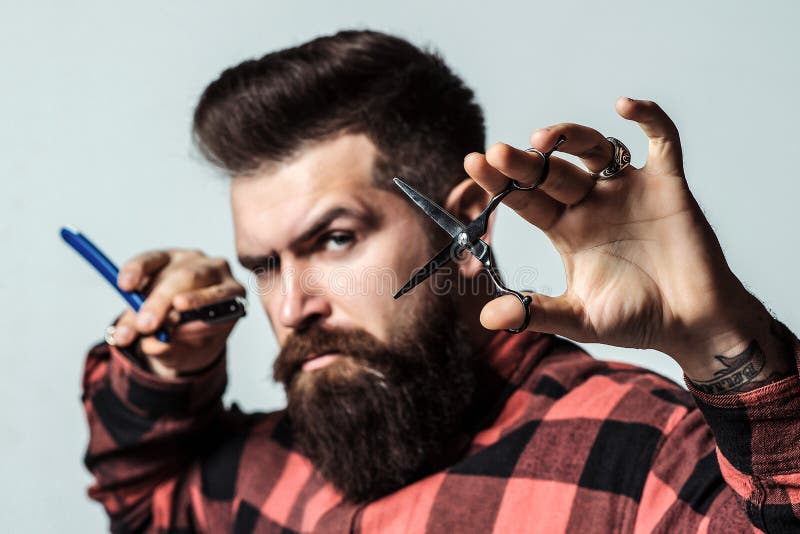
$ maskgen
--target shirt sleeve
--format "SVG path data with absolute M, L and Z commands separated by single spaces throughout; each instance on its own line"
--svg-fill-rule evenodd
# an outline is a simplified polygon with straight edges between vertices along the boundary
M 166 483 L 174 483 L 174 479 L 184 472 L 221 429 L 212 429 L 224 414 L 221 397 L 226 386 L 226 358 L 223 354 L 211 365 L 200 373 L 174 379 L 162 379 L 141 368 L 133 355 L 103 343 L 90 349 L 84 370 L 82 400 L 88 421 L 90 439 L 84 461 L 96 480 L 89 490 L 89 496 L 103 504 L 111 520 L 111 530 L 116 532 L 143 531 L 152 521 L 152 501 L 155 488 Z
M 706 421 L 712 430 L 716 441 L 716 456 L 722 476 L 741 502 L 753 526 L 764 532 L 800 532 L 800 375 L 796 374 L 752 391 L 738 394 L 712 395 L 699 391 L 687 378 L 686 383 Z M 800 341 L 782 324 L 787 350 L 792 350 L 796 362 L 800 362 Z

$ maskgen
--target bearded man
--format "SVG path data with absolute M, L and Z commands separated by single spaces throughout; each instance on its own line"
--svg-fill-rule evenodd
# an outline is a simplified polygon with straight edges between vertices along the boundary
M 616 105 L 620 116 L 638 122 L 651 141 L 646 167 L 613 168 L 618 144 L 585 125 L 559 124 L 534 131 L 531 146 L 544 153 L 563 135 L 558 151 L 579 156 L 588 171 L 553 155 L 545 172 L 542 155 L 497 143 L 485 150 L 483 116 L 470 91 L 439 57 L 394 36 L 349 30 L 229 68 L 205 90 L 194 114 L 194 133 L 204 156 L 229 173 L 238 260 L 253 273 L 259 296 L 281 348 L 273 372 L 287 392 L 287 410 L 249 415 L 222 405 L 227 339 L 234 322 L 175 324 L 179 313 L 246 293 L 223 260 L 186 250 L 150 251 L 133 258 L 120 269 L 119 287 L 149 294 L 141 310 L 120 315 L 107 342 L 90 351 L 84 378 L 84 400 L 92 434 L 85 462 L 97 479 L 89 494 L 106 506 L 115 532 L 593 532 L 786 531 L 800 527 L 800 387 L 797 368 L 798 342 L 731 273 L 711 228 L 687 188 L 676 127 L 655 103 L 621 98 Z M 501 331 L 519 325 L 523 312 L 514 297 L 496 298 L 477 259 L 464 259 L 397 301 L 392 293 L 441 246 L 444 235 L 391 183 L 397 175 L 467 223 L 512 179 L 528 186 L 546 175 L 538 190 L 510 194 L 504 202 L 548 235 L 564 259 L 569 289 L 558 298 L 532 294 L 530 327 L 520 335 Z M 660 350 L 675 359 L 685 371 L 689 392 L 651 372 L 628 365 L 596 361 L 567 339 Z M 172 330 L 168 344 L 152 335 L 164 326 Z

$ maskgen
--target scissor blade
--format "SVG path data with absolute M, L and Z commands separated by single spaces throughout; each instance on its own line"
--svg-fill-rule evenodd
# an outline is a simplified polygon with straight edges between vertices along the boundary
M 481 263 L 485 262 L 491 253 L 490 250 L 489 245 L 482 240 L 480 238 L 477 243 L 469 247 L 468 249 Z
M 395 184 L 402 189 L 405 194 L 433 220 L 452 237 L 455 237 L 464 230 L 464 225 L 443 208 L 422 194 L 418 192 L 399 178 L 395 176 L 394 180 Z
M 424 266 L 413 274 L 410 280 L 394 295 L 394 299 L 399 298 L 432 275 L 438 269 L 452 260 L 456 251 L 452 250 L 454 246 L 454 242 L 450 242 L 440 251 Z

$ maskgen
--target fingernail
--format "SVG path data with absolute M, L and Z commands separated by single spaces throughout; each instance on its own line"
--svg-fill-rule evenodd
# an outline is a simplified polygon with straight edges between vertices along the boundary
M 140 330 L 150 330 L 156 327 L 156 320 L 154 315 L 150 312 L 144 311 L 146 312 L 141 312 L 137 318 L 137 328 Z
M 130 340 L 133 334 L 131 329 L 125 326 L 117 326 L 115 329 L 112 337 L 117 345 L 126 345 Z
M 132 274 L 128 272 L 124 272 L 120 274 L 118 281 L 118 285 L 123 288 L 130 287 L 133 285 L 134 278 Z

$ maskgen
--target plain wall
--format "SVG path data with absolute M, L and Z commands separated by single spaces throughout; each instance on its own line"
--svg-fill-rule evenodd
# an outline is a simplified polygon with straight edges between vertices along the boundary
M 209 168 L 193 150 L 189 133 L 192 110 L 202 90 L 226 66 L 342 28 L 373 28 L 396 33 L 418 44 L 435 46 L 475 91 L 486 112 L 489 139 L 526 147 L 532 129 L 563 121 L 588 124 L 629 144 L 636 164 L 642 165 L 647 143 L 637 126 L 616 116 L 613 101 L 621 95 L 657 100 L 671 115 L 682 132 L 688 181 L 719 237 L 734 272 L 793 330 L 800 328 L 797 279 L 796 199 L 799 193 L 797 166 L 799 5 L 793 2 L 487 2 L 263 1 L 17 2 L 3 0 L 0 16 L 0 237 L 2 241 L 0 326 L 5 337 L 0 388 L 3 431 L 0 435 L 0 514 L 5 532 L 102 532 L 108 527 L 103 510 L 85 496 L 90 480 L 81 463 L 87 436 L 78 387 L 84 353 L 123 306 L 118 296 L 57 237 L 60 225 L 71 224 L 81 228 L 118 262 L 146 249 L 175 246 L 198 247 L 212 254 L 235 258 L 226 179 Z M 277 346 L 255 298 L 248 317 L 237 327 L 230 341 L 230 382 L 227 397 L 247 409 L 275 409 L 284 405 L 282 390 L 272 383 L 270 368 Z M 505 210 L 496 225 L 495 246 L 503 270 L 536 269 L 535 288 L 555 296 L 566 287 L 560 259 L 545 236 Z M 590 345 L 593 354 L 640 363 L 680 381 L 680 370 L 664 354 Z

